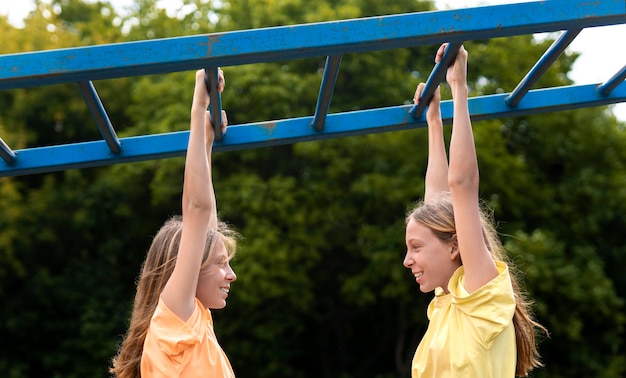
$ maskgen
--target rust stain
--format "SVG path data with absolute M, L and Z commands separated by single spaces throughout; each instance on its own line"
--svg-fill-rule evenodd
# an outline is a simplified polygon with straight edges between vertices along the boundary
M 267 135 L 272 135 L 274 132 L 277 126 L 277 123 L 275 122 L 267 122 L 260 125 L 262 128 L 266 130 Z
M 212 34 L 208 36 L 207 47 L 207 56 L 211 56 L 212 55 L 213 45 L 215 44 L 219 44 L 220 40 L 223 35 L 223 33 L 218 33 L 220 34 Z

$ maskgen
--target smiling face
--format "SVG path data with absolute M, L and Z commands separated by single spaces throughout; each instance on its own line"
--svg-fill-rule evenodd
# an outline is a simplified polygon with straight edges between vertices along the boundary
M 406 231 L 406 240 L 407 252 L 403 264 L 406 268 L 410 269 L 417 282 L 420 286 L 420 290 L 425 293 L 432 291 L 437 287 L 441 287 L 447 293 L 447 286 L 450 278 L 454 272 L 460 265 L 460 257 L 454 240 L 445 241 L 438 238 L 431 229 L 418 222 L 414 219 L 410 219 L 407 224 Z
M 224 242 L 220 239 L 216 241 L 215 249 L 211 258 L 207 265 L 200 271 L 196 295 L 204 307 L 211 309 L 221 309 L 225 307 L 230 288 L 230 284 L 236 280 L 236 276 L 229 263 L 229 257 Z

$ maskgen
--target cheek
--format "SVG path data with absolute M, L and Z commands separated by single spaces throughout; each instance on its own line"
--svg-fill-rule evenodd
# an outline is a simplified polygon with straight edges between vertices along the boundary
M 205 286 L 209 285 L 216 280 L 216 276 L 217 272 L 213 271 L 209 273 L 208 272 L 200 276 L 198 282 L 199 286 Z

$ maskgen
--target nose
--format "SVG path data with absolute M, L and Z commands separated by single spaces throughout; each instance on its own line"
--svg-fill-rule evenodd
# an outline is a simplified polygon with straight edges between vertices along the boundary
M 231 282 L 235 281 L 237 278 L 237 277 L 234 271 L 230 265 L 228 265 L 228 268 L 226 274 L 226 279 Z
M 407 251 L 403 262 L 403 266 L 410 269 L 414 262 L 412 258 L 410 256 L 409 252 Z

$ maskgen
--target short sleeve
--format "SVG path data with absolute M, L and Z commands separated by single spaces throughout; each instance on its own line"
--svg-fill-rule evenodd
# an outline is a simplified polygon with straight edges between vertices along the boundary
M 170 356 L 174 356 L 180 354 L 193 345 L 201 342 L 202 322 L 201 310 L 196 299 L 195 309 L 186 323 L 169 309 L 162 299 L 159 299 L 157 307 L 151 321 L 150 328 L 150 332 L 162 351 Z
M 463 285 L 463 279 L 464 271 L 462 267 L 457 270 L 449 282 L 449 290 L 452 295 L 452 306 L 466 315 L 471 321 L 476 330 L 478 335 L 482 335 L 485 343 L 489 346 L 498 334 L 511 324 L 515 310 L 515 300 L 510 277 L 507 265 L 502 262 L 496 262 L 499 273 L 496 277 L 471 294 L 466 291 Z

